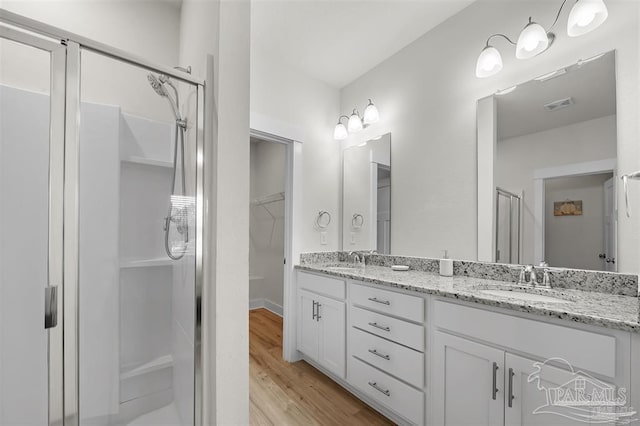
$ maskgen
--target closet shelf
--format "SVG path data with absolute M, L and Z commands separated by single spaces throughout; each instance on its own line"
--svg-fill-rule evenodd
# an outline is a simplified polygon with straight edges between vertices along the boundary
M 121 269 L 134 268 L 141 268 L 161 266 L 170 266 L 175 262 L 168 258 L 155 258 L 153 259 L 141 259 L 127 260 L 121 261 L 120 266 Z
M 272 194 L 252 200 L 251 204 L 258 206 L 262 206 L 276 202 L 285 200 L 285 196 L 284 192 L 280 192 Z
M 173 163 L 169 161 L 160 160 L 143 157 L 134 156 L 130 156 L 121 159 L 122 162 L 151 166 L 167 168 L 173 168 Z

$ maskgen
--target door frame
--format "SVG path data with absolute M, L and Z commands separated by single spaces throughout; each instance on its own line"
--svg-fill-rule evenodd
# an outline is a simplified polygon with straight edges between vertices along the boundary
M 48 52 L 50 56 L 49 123 L 49 179 L 47 280 L 46 287 L 57 291 L 57 297 L 51 299 L 56 305 L 50 307 L 57 324 L 48 329 L 47 345 L 48 417 L 49 425 L 62 425 L 64 420 L 63 397 L 63 328 L 58 318 L 62 312 L 63 302 L 60 296 L 63 292 L 63 186 L 65 131 L 64 125 L 65 113 L 65 73 L 66 49 L 64 45 L 4 26 L 0 26 L 0 38 L 12 41 L 24 46 Z
M 299 261 L 301 241 L 296 230 L 301 228 L 299 224 L 302 206 L 302 148 L 301 133 L 299 130 L 256 114 L 252 114 L 250 136 L 271 142 L 284 144 L 286 148 L 285 177 L 285 224 L 284 249 L 285 264 L 283 282 L 283 358 L 290 363 L 302 359 L 297 349 L 296 319 L 297 315 L 296 283 L 294 267 Z
M 616 183 L 617 171 L 617 160 L 614 158 L 595 161 L 569 164 L 555 167 L 534 170 L 533 181 L 534 189 L 534 261 L 536 264 L 545 260 L 545 192 L 544 181 L 551 178 L 584 176 L 611 172 Z M 616 225 L 616 231 L 614 237 L 617 252 L 618 239 L 617 230 L 617 190 L 614 188 L 614 206 Z

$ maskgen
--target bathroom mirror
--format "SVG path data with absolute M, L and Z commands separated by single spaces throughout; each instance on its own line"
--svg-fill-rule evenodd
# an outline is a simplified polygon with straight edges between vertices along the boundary
M 615 52 L 611 51 L 561 68 L 478 101 L 478 260 L 503 263 L 538 264 L 544 261 L 551 266 L 617 272 L 625 272 L 617 257 L 627 244 L 628 235 L 618 234 L 616 196 L 618 184 L 617 152 Z
M 344 149 L 343 158 L 342 247 L 346 251 L 363 251 L 374 250 L 382 254 L 390 254 L 391 208 L 391 134 L 386 134 L 359 145 Z

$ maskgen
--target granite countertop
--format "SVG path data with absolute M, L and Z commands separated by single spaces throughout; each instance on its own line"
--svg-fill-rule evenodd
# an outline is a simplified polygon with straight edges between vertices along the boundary
M 393 271 L 390 267 L 371 265 L 361 268 L 351 268 L 349 263 L 308 263 L 296 266 L 297 269 L 323 273 L 339 277 L 358 280 L 378 285 L 412 291 L 491 306 L 574 322 L 640 333 L 640 298 L 636 297 L 560 288 L 548 290 L 543 288 L 518 287 L 515 283 L 463 276 L 443 277 L 435 273 L 415 270 L 403 271 Z M 568 301 L 565 303 L 550 303 L 546 301 L 533 301 L 482 292 L 482 290 L 513 290 L 555 297 Z M 342 269 L 331 269 L 338 267 Z

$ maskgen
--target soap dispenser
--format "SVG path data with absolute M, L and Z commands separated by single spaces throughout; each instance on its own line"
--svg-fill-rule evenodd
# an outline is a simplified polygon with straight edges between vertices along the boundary
M 444 249 L 444 255 L 442 259 L 440 259 L 439 266 L 439 271 L 441 276 L 445 276 L 449 277 L 453 276 L 453 260 L 448 258 L 448 251 Z

